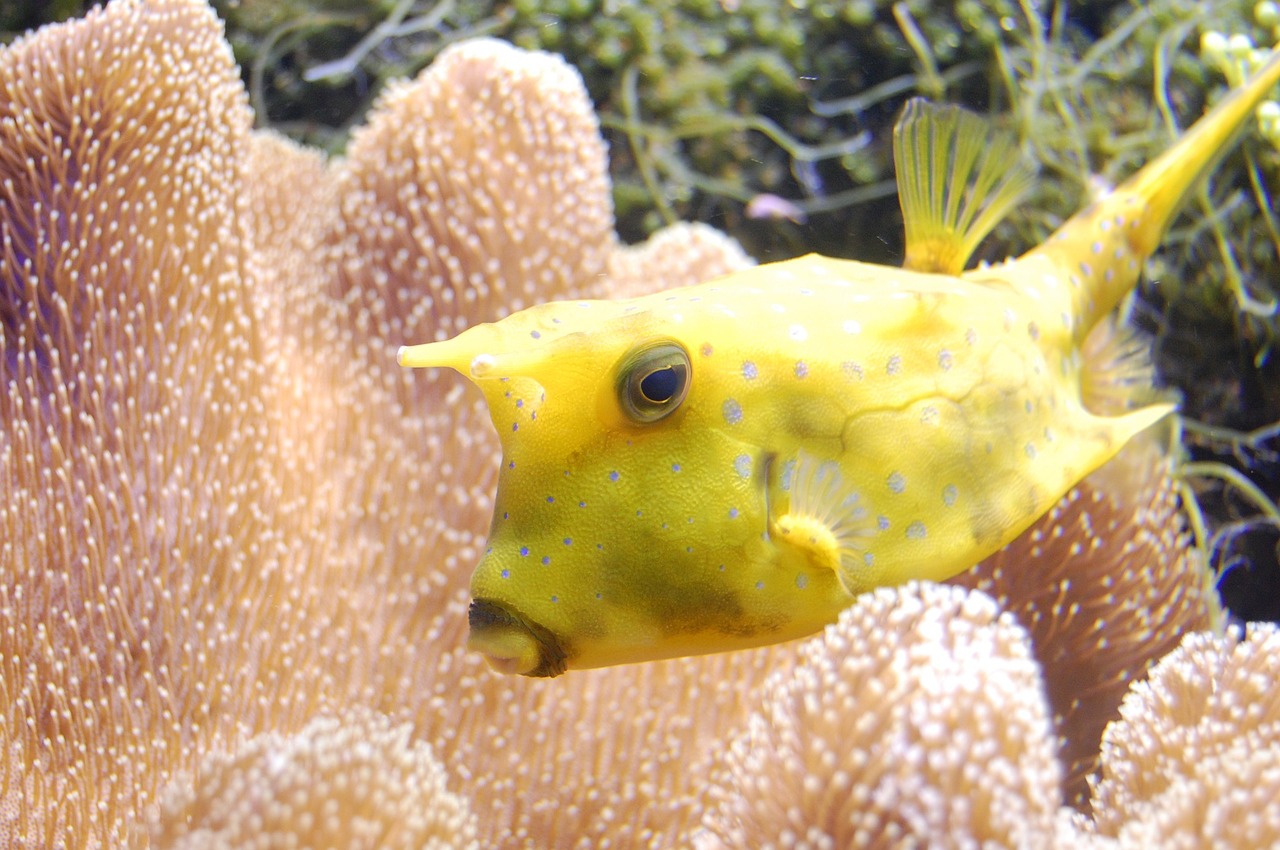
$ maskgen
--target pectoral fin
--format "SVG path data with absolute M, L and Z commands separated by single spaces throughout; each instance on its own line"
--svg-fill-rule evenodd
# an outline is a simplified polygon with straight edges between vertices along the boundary
M 822 461 L 802 451 L 783 473 L 783 489 L 788 493 L 789 503 L 786 511 L 774 520 L 772 530 L 778 543 L 795 547 L 805 553 L 814 566 L 833 571 L 845 590 L 854 595 L 866 589 L 866 583 L 858 574 L 865 571 L 863 556 L 868 538 L 876 532 L 874 520 L 860 493 L 846 482 L 838 464 L 832 461 Z

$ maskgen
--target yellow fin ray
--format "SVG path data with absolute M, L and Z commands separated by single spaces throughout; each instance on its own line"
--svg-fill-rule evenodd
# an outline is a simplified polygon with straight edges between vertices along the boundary
M 875 532 L 875 522 L 857 490 L 847 485 L 837 462 L 823 461 L 801 450 L 794 463 L 785 470 L 783 485 L 790 495 L 788 511 L 774 521 L 774 531 L 783 542 L 805 550 L 813 564 L 832 570 L 843 588 L 851 595 L 867 590 L 868 583 L 863 557 L 864 541 Z
M 1033 171 L 1019 159 L 1016 137 L 1010 132 L 995 131 L 981 118 L 956 106 L 937 106 L 917 97 L 908 102 L 894 130 L 894 155 L 900 202 L 904 217 L 906 244 L 904 267 L 916 271 L 959 274 L 982 239 L 1007 215 L 1032 183 Z

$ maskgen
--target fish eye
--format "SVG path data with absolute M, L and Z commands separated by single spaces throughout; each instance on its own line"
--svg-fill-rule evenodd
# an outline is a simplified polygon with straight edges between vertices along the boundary
M 676 343 L 665 342 L 642 346 L 624 357 L 619 373 L 618 388 L 619 400 L 625 414 L 634 421 L 641 424 L 657 422 L 674 412 L 684 400 L 689 386 L 690 360 L 685 350 Z

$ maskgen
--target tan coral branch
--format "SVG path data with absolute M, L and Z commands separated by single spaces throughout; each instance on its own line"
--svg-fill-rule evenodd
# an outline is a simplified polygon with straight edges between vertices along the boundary
M 1179 850 L 1204 847 L 1255 848 L 1280 846 L 1280 692 L 1274 685 L 1280 678 L 1280 628 L 1266 623 L 1224 636 L 1192 634 L 1153 668 L 1148 681 L 1136 685 L 1123 701 L 1120 720 L 1109 727 L 1102 743 L 1102 775 L 1095 788 L 1095 811 L 1099 833 L 1118 837 L 1124 847 L 1157 847 Z
M 1106 724 L 1113 720 L 1128 686 L 1189 632 L 1213 628 L 1221 622 L 1221 608 L 1202 554 L 1194 546 L 1182 517 L 1172 458 L 1167 457 L 1154 433 L 1139 437 L 1109 464 L 1087 477 L 1016 541 L 953 581 L 991 594 L 1029 630 L 1044 676 L 1058 731 L 1063 738 L 1062 757 L 1068 766 L 1065 789 L 1073 804 L 1087 808 L 1087 778 L 1096 768 L 1099 743 Z
M 861 596 L 821 637 L 805 643 L 799 666 L 769 678 L 760 697 L 761 707 L 726 750 L 711 795 L 705 848 L 945 847 L 990 846 L 1048 847 L 1059 802 L 1060 769 L 1055 756 L 1048 711 L 1025 633 L 984 594 L 936 585 L 910 584 Z
M 196 788 L 177 781 L 167 791 L 151 823 L 151 845 L 158 850 L 303 847 L 384 848 L 411 850 L 472 850 L 476 849 L 474 817 L 463 799 L 448 791 L 445 771 L 424 742 L 411 740 L 409 725 L 392 726 L 384 717 L 355 708 L 337 716 L 317 717 L 292 736 L 264 732 L 238 747 L 233 755 L 210 754 L 200 761 Z

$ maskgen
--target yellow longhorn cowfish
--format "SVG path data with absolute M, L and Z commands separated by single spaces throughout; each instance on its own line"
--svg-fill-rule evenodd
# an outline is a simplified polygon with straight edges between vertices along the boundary
M 456 368 L 483 391 L 504 451 L 488 545 L 473 575 L 469 645 L 499 671 L 531 675 L 762 645 L 815 633 L 864 590 L 914 579 L 942 580 L 957 574 L 1009 542 L 1134 435 L 1171 411 L 1166 403 L 1109 413 L 1087 410 L 1082 389 L 1101 365 L 1083 354 L 1085 339 L 1130 289 L 1195 181 L 1206 173 L 1280 75 L 1280 52 L 1155 161 L 1071 219 L 1040 246 L 1002 265 L 963 270 L 972 249 L 1030 181 L 1011 139 L 994 138 L 977 116 L 913 100 L 895 130 L 895 159 L 908 239 L 904 269 L 812 255 L 735 272 L 702 284 L 627 300 L 547 303 L 468 330 L 450 340 L 399 349 L 402 366 Z

